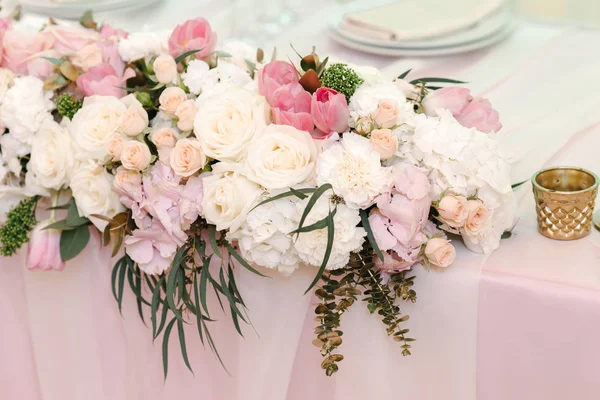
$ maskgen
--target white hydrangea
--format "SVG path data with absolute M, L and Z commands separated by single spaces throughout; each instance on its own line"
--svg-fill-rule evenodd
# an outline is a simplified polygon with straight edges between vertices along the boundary
M 363 85 L 372 86 L 390 81 L 390 79 L 388 79 L 382 74 L 380 70 L 374 67 L 361 65 L 348 64 L 348 67 L 352 68 L 356 72 L 359 77 L 363 79 Z
M 351 127 L 354 127 L 354 123 L 361 117 L 369 117 L 377 110 L 380 101 L 386 99 L 391 99 L 397 101 L 398 105 L 402 106 L 402 112 L 410 113 L 404 118 L 401 114 L 401 119 L 407 119 L 407 116 L 413 116 L 409 111 L 413 108 L 404 106 L 407 104 L 405 95 L 391 82 L 380 82 L 372 85 L 362 84 L 354 93 L 350 100 L 349 107 L 351 122 Z
M 126 38 L 120 40 L 118 47 L 119 53 L 122 59 L 126 62 L 130 62 L 142 59 L 169 53 L 168 48 L 168 40 L 171 34 L 171 30 L 160 30 L 162 31 L 142 32 L 132 33 Z
M 338 204 L 336 213 L 334 217 L 334 239 L 331 254 L 326 268 L 330 270 L 341 268 L 348 264 L 350 253 L 361 250 L 367 232 L 361 227 L 357 227 L 360 221 L 359 212 L 343 204 Z M 313 266 L 320 266 L 324 258 L 327 245 L 327 227 L 309 232 L 300 233 L 294 243 L 295 249 L 299 257 L 303 262 Z M 327 196 L 322 196 L 315 204 L 305 221 L 304 225 L 308 226 L 326 217 L 332 207 Z M 298 222 L 308 202 L 308 198 L 297 203 L 296 208 L 296 217 Z
M 333 144 L 319 155 L 316 173 L 316 181 L 319 186 L 327 183 L 331 184 L 336 194 L 343 197 L 348 207 L 355 209 L 369 207 L 377 196 L 389 188 L 391 181 L 391 169 L 387 167 L 382 167 L 379 154 L 375 151 L 367 138 L 349 132 L 344 134 L 342 140 Z
M 291 274 L 299 265 L 300 261 L 293 244 L 293 238 L 288 234 L 298 227 L 298 220 L 294 218 L 296 214 L 296 204 L 299 198 L 293 197 L 287 197 L 259 206 L 248 214 L 245 221 L 235 233 L 228 235 L 228 239 L 237 240 L 243 257 L 248 261 L 267 268 L 276 269 L 285 274 Z M 280 193 L 278 192 L 270 192 L 263 198 L 268 198 Z
M 258 63 L 256 58 L 257 54 L 257 47 L 249 42 L 241 40 L 228 40 L 221 46 L 220 50 L 232 56 L 230 57 L 220 57 L 219 60 L 228 63 L 232 63 L 243 69 L 248 69 L 246 60 L 256 65 Z
M 188 66 L 187 71 L 182 74 L 182 79 L 185 85 L 189 88 L 191 93 L 198 95 L 199 94 L 207 95 L 219 90 L 224 90 L 229 87 L 234 86 L 240 86 L 244 87 L 251 84 L 252 80 L 247 71 L 232 63 L 221 62 L 211 70 L 206 62 L 199 60 L 193 60 Z
M 45 120 L 52 118 L 50 112 L 54 108 L 54 104 L 50 99 L 53 93 L 44 91 L 42 81 L 34 77 L 26 77 L 19 77 L 14 80 L 14 86 L 8 90 L 0 108 L 0 118 L 13 137 L 20 142 L 30 146 L 35 135 Z

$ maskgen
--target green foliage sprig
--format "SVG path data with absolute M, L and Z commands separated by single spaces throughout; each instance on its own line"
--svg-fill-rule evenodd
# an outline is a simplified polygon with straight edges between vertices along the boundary
M 83 102 L 77 99 L 70 94 L 65 93 L 59 96 L 57 100 L 57 109 L 60 115 L 67 118 L 72 119 L 75 114 L 76 114 L 78 110 L 82 108 Z
M 39 197 L 35 197 L 23 200 L 7 214 L 7 218 L 6 222 L 0 229 L 0 255 L 7 257 L 14 255 L 23 245 L 29 241 L 29 232 L 31 232 L 37 223 L 35 215 L 37 204 Z
M 340 93 L 344 94 L 348 103 L 356 90 L 364 81 L 353 69 L 342 63 L 335 63 L 337 64 L 332 64 L 323 71 L 320 78 L 322 86 L 333 89 Z

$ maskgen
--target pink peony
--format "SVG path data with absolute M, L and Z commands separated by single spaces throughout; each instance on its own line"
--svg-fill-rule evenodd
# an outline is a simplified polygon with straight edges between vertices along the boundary
M 436 109 L 447 109 L 455 116 L 459 114 L 469 103 L 472 99 L 469 89 L 458 87 L 446 87 L 431 92 L 424 98 L 422 103 L 425 113 L 429 116 L 437 116 Z
M 264 66 L 258 73 L 258 81 L 259 93 L 264 96 L 269 104 L 273 106 L 273 98 L 274 92 L 282 86 L 292 83 L 299 83 L 299 75 L 295 68 L 290 63 L 283 61 L 272 61 Z
M 169 51 L 171 55 L 175 58 L 189 51 L 201 50 L 195 54 L 195 58 L 200 59 L 206 58 L 213 50 L 216 43 L 217 37 L 216 33 L 212 32 L 210 25 L 206 19 L 202 18 L 198 18 L 187 21 L 183 24 L 176 27 L 173 31 L 168 41 Z
M 150 275 L 157 275 L 162 273 L 169 268 L 177 250 L 178 246 L 166 232 L 164 227 L 156 219 L 148 229 L 137 229 L 132 232 L 132 235 L 125 237 L 124 243 L 126 253 L 137 263 L 141 270 Z
M 114 41 L 117 41 L 122 38 L 127 38 L 129 34 L 129 33 L 121 29 L 115 28 L 117 29 L 113 28 L 110 24 L 104 24 L 99 31 L 102 38 Z
M 85 96 L 99 95 L 110 96 L 121 98 L 127 94 L 125 90 L 118 88 L 121 87 L 126 86 L 126 80 L 135 76 L 134 71 L 128 68 L 123 75 L 118 74 L 114 67 L 108 64 L 102 64 L 89 69 L 86 73 L 81 75 L 77 80 L 77 85 Z
M 330 88 L 321 87 L 317 89 L 312 98 L 311 105 L 311 113 L 317 132 L 312 136 L 316 139 L 323 139 L 329 137 L 333 132 L 342 133 L 348 129 L 348 122 L 350 116 L 347 103 L 345 96 Z
M 39 33 L 34 35 L 12 30 L 8 30 L 4 32 L 2 40 L 3 48 L 2 67 L 8 68 L 15 73 L 21 75 L 29 75 L 41 78 L 46 78 L 52 74 L 53 66 L 49 61 L 40 57 L 56 57 L 58 54 L 53 50 L 54 40 L 50 36 Z
M 276 124 L 295 126 L 295 128 L 309 132 L 313 132 L 314 124 L 310 113 L 311 103 L 311 95 L 298 83 L 290 83 L 280 87 L 272 93 L 272 109 L 273 119 Z
M 419 168 L 412 166 L 403 167 L 399 165 L 395 165 L 393 168 L 393 185 L 396 190 L 411 200 L 421 199 L 429 196 L 431 186 L 428 177 Z
M 121 59 L 118 49 L 118 42 L 110 41 L 99 42 L 98 46 L 101 52 L 102 56 L 102 63 L 112 66 L 119 76 L 124 73 L 126 67 L 126 63 Z
M 55 270 L 63 270 L 65 266 L 65 262 L 61 259 L 60 250 L 60 241 L 61 231 L 53 229 L 42 229 L 52 223 L 48 220 L 39 223 L 31 233 L 28 249 L 26 265 L 29 270 L 40 270 L 44 271 Z
M 455 116 L 458 122 L 462 125 L 469 128 L 474 128 L 481 132 L 488 133 L 499 131 L 502 127 L 502 125 L 499 121 L 499 115 L 497 111 L 493 109 L 489 100 L 481 98 L 475 98 L 463 109 L 459 115 Z
M 71 25 L 49 25 L 39 34 L 45 36 L 52 41 L 54 50 L 56 50 L 60 56 L 70 56 L 86 46 L 100 41 L 101 35 L 94 30 L 84 28 L 84 27 L 78 24 Z

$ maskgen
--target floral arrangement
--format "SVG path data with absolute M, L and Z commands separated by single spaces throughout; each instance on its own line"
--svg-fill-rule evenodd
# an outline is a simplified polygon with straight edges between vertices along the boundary
M 314 52 L 293 62 L 264 59 L 264 52 L 241 42 L 230 42 L 216 50 L 217 37 L 205 19 L 193 19 L 167 32 L 132 33 L 96 24 L 88 13 L 78 25 L 57 25 L 52 21 L 36 34 L 17 31 L 9 19 L 0 21 L 0 123 L 3 133 L 0 137 L 0 254 L 10 256 L 28 241 L 27 267 L 34 270 L 61 270 L 86 247 L 93 233 L 119 257 L 112 272 L 113 292 L 120 309 L 126 283 L 135 294 L 141 318 L 148 307 L 154 339 L 163 334 L 164 370 L 167 375 L 167 344 L 176 324 L 184 363 L 191 369 L 187 354 L 183 323 L 195 323 L 201 340 L 217 354 L 209 329 L 213 311 L 207 306 L 206 293 L 213 289 L 241 335 L 240 322 L 250 321 L 233 269 L 242 267 L 260 275 L 269 268 L 290 276 L 299 267 L 314 268 L 315 278 L 306 291 L 315 291 L 317 322 L 314 341 L 324 358 L 321 366 L 329 376 L 338 370 L 342 340 L 341 316 L 361 298 L 371 313 L 378 315 L 404 355 L 410 355 L 411 341 L 399 303 L 416 300 L 412 267 L 445 268 L 453 264 L 456 252 L 449 238 L 461 238 L 470 250 L 489 253 L 498 247 L 502 235 L 513 223 L 512 195 L 508 165 L 500 155 L 493 134 L 502 127 L 488 100 L 472 97 L 468 89 L 442 85 L 463 83 L 443 78 L 407 79 L 409 70 L 392 81 L 373 68 L 331 63 Z M 37 216 L 49 213 L 49 218 L 38 222 Z

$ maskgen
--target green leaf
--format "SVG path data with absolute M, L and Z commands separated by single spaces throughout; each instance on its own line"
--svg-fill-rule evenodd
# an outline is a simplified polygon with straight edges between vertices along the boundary
M 136 299 L 136 300 L 138 312 L 143 323 L 147 326 L 144 317 L 142 304 L 146 303 L 144 304 L 150 305 L 143 297 L 141 294 L 142 284 L 141 276 L 136 274 L 135 276 L 136 294 L 137 292 Z
M 181 320 L 177 320 L 178 333 L 180 344 L 182 354 L 184 361 L 185 364 L 190 371 L 194 374 L 193 370 L 189 362 L 186 345 L 185 340 L 185 336 L 183 323 Z
M 206 333 L 207 340 L 209 344 L 209 346 L 219 361 L 222 366 L 229 375 L 231 375 L 227 369 L 220 355 L 217 350 L 211 335 L 207 328 L 205 323 L 204 320 L 202 321 L 204 329 Z
M 175 59 L 176 64 L 178 64 L 186 59 L 186 58 L 199 52 L 203 50 L 201 49 L 197 50 L 193 50 L 186 52 L 179 56 Z
M 80 216 L 78 210 L 75 200 L 74 199 L 69 208 L 66 221 L 68 225 L 72 227 L 76 227 L 90 223 L 90 219 Z
M 364 229 L 366 230 L 368 240 L 377 256 L 382 262 L 384 258 L 382 253 L 378 246 L 373 234 L 372 229 L 369 222 L 367 210 L 361 209 L 360 212 L 361 221 Z
M 297 197 L 302 200 L 308 197 L 307 195 L 301 192 L 301 191 L 290 187 L 290 192 Z
M 513 190 L 523 185 L 524 184 L 529 182 L 530 181 L 529 179 L 515 184 L 512 184 L 511 187 Z
M 216 255 L 220 258 L 224 258 L 219 247 L 217 243 L 216 236 L 216 226 L 214 225 L 209 225 L 209 241 L 211 245 L 211 247 L 215 255 Z
M 51 224 L 43 228 L 43 230 L 50 229 L 54 229 L 63 231 L 67 231 L 76 229 L 78 227 L 73 227 L 68 225 L 66 220 L 62 220 Z
M 413 80 L 409 83 L 413 84 L 422 83 L 445 83 L 464 84 L 468 82 L 444 78 L 440 78 L 432 77 L 430 78 L 422 78 Z
M 161 315 L 161 319 L 154 338 L 155 339 L 159 336 L 163 329 L 165 325 L 169 308 L 165 300 L 163 302 Z
M 408 69 L 408 70 L 398 76 L 397 79 L 404 79 L 412 70 L 413 69 Z
M 330 257 L 332 250 L 335 233 L 334 228 L 334 223 L 333 214 L 331 211 L 328 216 L 327 227 L 327 235 L 328 233 L 327 241 L 327 245 L 326 250 L 323 261 L 317 274 L 307 290 L 306 290 L 304 294 L 308 293 L 317 283 L 320 279 L 326 267 Z
M 199 282 L 200 290 L 200 298 L 202 307 L 210 318 L 208 310 L 206 294 L 207 294 L 207 285 L 209 274 L 210 257 L 204 261 L 204 264 L 201 269 L 200 284 Z
M 510 239 L 508 238 L 512 237 L 512 232 L 510 231 L 506 231 L 501 235 L 501 239 Z
M 255 269 L 244 259 L 237 252 L 230 243 L 226 243 L 227 250 L 228 250 L 230 255 L 234 257 L 241 265 L 250 271 L 258 275 L 263 277 L 267 277 L 268 276 L 264 275 Z
M 232 55 L 226 52 L 222 51 L 217 51 L 215 52 L 217 56 L 227 58 L 231 58 L 232 56 Z
M 197 305 L 196 320 L 198 333 L 201 341 L 204 347 L 204 340 L 202 330 L 202 324 L 203 316 L 199 305 L 201 301 L 200 299 L 199 290 L 198 285 L 199 287 L 199 282 L 197 282 L 197 278 L 198 274 L 196 272 L 193 277 L 192 285 L 194 290 L 194 294 L 195 304 Z
M 326 216 L 326 217 L 308 226 L 305 226 L 301 228 L 295 230 L 289 233 L 291 235 L 297 233 L 302 233 L 309 232 L 320 229 L 326 228 L 327 224 L 328 216 Z M 337 212 L 337 206 L 333 211 L 333 212 L 334 217 Z
M 47 211 L 56 210 L 67 210 L 70 206 L 70 204 L 66 204 L 62 205 L 46 208 Z
M 161 283 L 165 280 L 165 276 L 163 275 L 155 287 L 153 291 L 151 302 L 151 320 L 153 336 L 153 339 L 155 339 L 157 335 L 157 319 L 158 307 L 161 302 L 160 300 L 161 288 Z M 166 305 L 163 305 L 164 308 L 167 308 Z
M 88 226 L 81 226 L 73 230 L 66 230 L 62 231 L 60 239 L 60 253 L 62 261 L 67 261 L 76 257 L 86 246 L 90 237 L 90 232 Z
M 177 288 L 178 279 L 181 272 L 182 274 L 181 265 L 177 259 L 177 254 L 176 256 L 173 265 L 168 277 L 167 282 L 166 299 L 169 307 L 177 318 L 178 319 L 183 320 L 183 317 L 181 313 L 178 309 L 175 303 L 175 292 Z M 184 290 L 181 287 L 180 290 Z M 184 247 L 179 250 L 181 251 Z
M 119 301 L 117 295 L 117 276 L 118 272 L 122 265 L 123 259 L 124 258 L 120 258 L 115 264 L 111 275 L 111 284 L 112 292 L 114 297 L 117 302 Z
M 84 12 L 80 19 L 80 23 L 83 24 L 86 22 L 89 22 L 94 20 L 93 15 L 93 11 L 90 9 Z
M 297 196 L 296 192 L 297 193 L 308 194 L 313 193 L 317 190 L 312 188 L 311 188 L 308 188 L 304 189 L 294 189 L 294 192 L 290 191 L 279 194 L 263 201 L 258 204 L 251 209 L 250 212 L 260 206 L 279 199 L 288 197 L 293 196 Z
M 118 285 L 117 294 L 117 299 L 119 311 L 122 316 L 122 304 L 124 289 L 125 277 L 125 273 L 126 273 L 128 268 L 127 267 L 125 260 L 123 260 L 123 264 L 119 272 L 117 280 L 117 287 Z
M 230 304 L 230 308 L 235 314 L 239 315 L 242 320 L 247 323 L 247 322 L 237 307 L 236 300 L 229 289 L 224 277 L 224 275 L 223 268 L 221 268 L 219 275 L 221 286 L 224 291 L 224 293 Z M 243 336 L 241 332 L 238 333 Z
M 245 304 L 240 293 L 236 283 L 233 271 L 230 264 L 229 266 L 228 264 L 228 276 L 229 282 L 234 293 L 235 294 L 237 294 L 237 297 L 241 305 L 245 307 Z
M 328 183 L 321 186 L 315 190 L 308 202 L 304 210 L 299 223 L 298 230 L 302 228 L 305 220 L 312 209 L 320 197 L 328 190 L 332 188 L 331 184 Z
M 62 64 L 62 60 L 60 59 L 49 57 L 40 57 L 50 62 L 54 65 L 60 65 Z
M 174 324 L 177 320 L 178 319 L 174 318 L 168 324 L 164 334 L 162 346 L 163 365 L 164 375 L 165 381 L 167 376 L 168 370 L 168 347 L 169 337 Z

